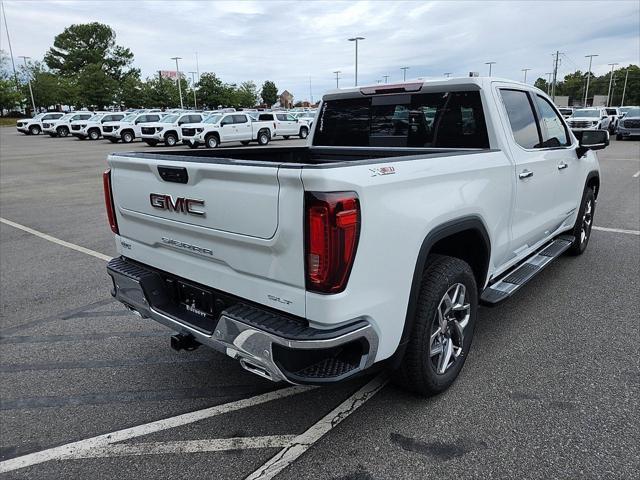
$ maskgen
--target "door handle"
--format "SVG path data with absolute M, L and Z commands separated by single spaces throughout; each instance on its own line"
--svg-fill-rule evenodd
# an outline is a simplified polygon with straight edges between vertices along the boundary
M 531 177 L 532 177 L 534 172 L 527 169 L 525 169 L 518 175 L 520 179 L 525 179 Z
M 568 164 L 564 162 L 560 162 L 562 163 L 558 164 L 558 170 L 562 170 L 567 168 L 568 166 Z

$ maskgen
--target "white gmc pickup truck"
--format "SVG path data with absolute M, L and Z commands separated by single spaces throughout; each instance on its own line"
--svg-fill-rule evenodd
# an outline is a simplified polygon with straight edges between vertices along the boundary
M 244 369 L 271 380 L 304 385 L 339 381 L 376 368 L 392 368 L 398 383 L 425 396 L 441 392 L 455 380 L 469 353 L 480 302 L 491 306 L 508 298 L 563 252 L 582 254 L 589 241 L 600 177 L 596 151 L 609 145 L 608 131 L 584 131 L 578 141 L 547 95 L 530 85 L 494 78 L 475 77 L 372 86 L 332 91 L 324 96 L 307 146 L 147 153 L 113 153 L 103 179 L 108 217 L 120 256 L 107 264 L 115 297 L 138 315 L 156 320 L 177 332 L 170 341 L 174 348 L 190 350 L 204 344 L 239 360 Z
M 261 145 L 267 145 L 272 137 L 275 131 L 272 127 L 272 122 L 260 121 L 255 121 L 247 114 L 238 112 L 227 114 L 214 114 L 200 123 L 184 124 L 181 129 L 183 143 L 192 148 L 196 148 L 200 145 L 204 145 L 208 148 L 217 148 L 221 143 L 232 142 L 241 142 L 246 146 L 252 141 L 256 141 Z

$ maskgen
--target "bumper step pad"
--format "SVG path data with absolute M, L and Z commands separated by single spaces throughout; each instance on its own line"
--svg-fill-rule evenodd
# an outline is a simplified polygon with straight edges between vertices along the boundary
M 561 235 L 541 249 L 529 257 L 515 268 L 509 271 L 485 289 L 482 293 L 480 299 L 483 304 L 490 305 L 495 305 L 505 300 L 511 296 L 524 285 L 537 275 L 547 265 L 564 253 L 574 243 L 575 239 L 572 235 Z

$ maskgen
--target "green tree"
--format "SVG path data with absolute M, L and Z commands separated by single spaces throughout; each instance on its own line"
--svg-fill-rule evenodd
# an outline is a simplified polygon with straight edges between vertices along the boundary
M 91 64 L 84 68 L 79 74 L 77 78 L 77 84 L 80 94 L 79 102 L 82 106 L 102 108 L 112 105 L 116 101 L 115 94 L 119 84 L 111 77 L 97 64 Z
M 214 109 L 220 106 L 229 106 L 235 104 L 235 90 L 234 86 L 226 84 L 213 73 L 203 73 L 198 84 L 198 93 L 201 103 L 209 107 Z
M 143 93 L 143 84 L 137 71 L 136 71 L 124 77 L 119 84 L 117 95 L 117 101 L 122 107 L 129 108 L 140 108 L 145 106 L 145 99 Z
M 235 94 L 235 99 L 234 106 L 241 107 L 253 107 L 257 104 L 258 98 L 257 85 L 252 81 L 245 81 L 236 89 Z
M 8 59 L 4 51 L 0 50 L 0 114 L 4 114 L 4 110 L 10 110 L 18 105 L 21 101 L 23 96 L 16 86 L 15 80 L 12 71 L 10 71 Z
M 278 98 L 278 91 L 276 86 L 274 82 L 268 80 L 263 83 L 261 93 L 262 101 L 269 106 L 275 104 Z
M 101 65 L 104 73 L 116 80 L 120 80 L 129 71 L 125 69 L 130 66 L 133 60 L 133 53 L 127 48 L 115 44 L 116 33 L 107 25 L 94 22 L 86 24 L 75 24 L 68 27 L 60 34 L 55 37 L 53 45 L 45 55 L 44 60 L 48 67 L 64 76 L 74 76 L 91 65 Z

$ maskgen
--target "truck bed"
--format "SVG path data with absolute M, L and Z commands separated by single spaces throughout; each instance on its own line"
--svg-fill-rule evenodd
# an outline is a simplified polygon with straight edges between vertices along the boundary
M 481 151 L 491 151 L 487 149 L 459 149 L 437 148 L 405 148 L 333 147 L 315 147 L 301 146 L 299 147 L 255 147 L 206 150 L 166 150 L 150 152 L 136 152 L 118 153 L 114 155 L 120 156 L 151 159 L 155 160 L 206 163 L 221 163 L 257 165 L 265 162 L 297 166 L 324 165 L 331 164 L 335 166 L 357 162 L 361 164 L 382 162 L 391 160 L 398 161 L 399 156 L 406 160 L 469 154 L 475 154 Z

